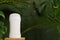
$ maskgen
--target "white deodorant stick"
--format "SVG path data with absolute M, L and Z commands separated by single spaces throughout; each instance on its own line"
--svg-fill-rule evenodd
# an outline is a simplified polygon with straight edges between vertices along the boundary
M 21 16 L 17 13 L 12 13 L 12 15 L 11 13 L 9 17 L 10 25 L 10 31 L 9 38 L 21 38 L 20 27 L 21 20 Z

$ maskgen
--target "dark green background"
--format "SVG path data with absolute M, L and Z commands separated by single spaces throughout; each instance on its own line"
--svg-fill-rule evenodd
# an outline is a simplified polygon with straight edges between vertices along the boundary
M 22 20 L 21 25 L 21 29 L 22 37 L 25 37 L 26 39 L 27 40 L 60 40 L 60 0 L 0 0 L 0 40 L 4 40 L 5 37 L 9 37 L 9 15 L 14 12 L 19 13 L 21 16 Z

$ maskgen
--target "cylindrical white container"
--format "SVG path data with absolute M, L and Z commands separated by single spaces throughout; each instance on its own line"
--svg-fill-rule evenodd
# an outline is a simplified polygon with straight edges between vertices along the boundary
M 21 20 L 21 16 L 17 13 L 12 13 L 12 15 L 11 13 L 9 17 L 10 25 L 10 31 L 9 38 L 21 38 L 20 26 Z

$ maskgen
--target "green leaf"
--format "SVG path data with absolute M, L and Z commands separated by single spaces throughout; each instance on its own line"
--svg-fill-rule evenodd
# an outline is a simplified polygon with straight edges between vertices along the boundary
M 5 16 L 3 12 L 1 10 L 0 12 L 0 17 L 1 15 L 4 19 L 5 17 Z

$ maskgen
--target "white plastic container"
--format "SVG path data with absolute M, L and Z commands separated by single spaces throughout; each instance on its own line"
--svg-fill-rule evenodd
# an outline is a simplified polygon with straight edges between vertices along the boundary
M 20 27 L 22 26 L 20 25 L 21 21 L 21 16 L 17 13 L 12 13 L 12 15 L 11 13 L 9 17 L 10 25 L 10 31 L 9 38 L 21 38 L 21 31 L 20 33 L 21 29 Z

